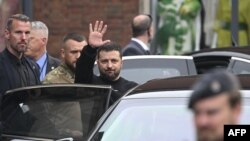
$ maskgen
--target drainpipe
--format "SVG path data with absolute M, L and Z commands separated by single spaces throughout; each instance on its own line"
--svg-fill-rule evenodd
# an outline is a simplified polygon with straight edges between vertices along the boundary
M 238 7 L 238 2 L 239 4 L 238 0 L 231 0 L 231 31 L 232 45 L 235 47 L 239 46 L 238 45 L 238 33 L 239 29 L 238 24 L 238 12 L 239 8 Z
M 23 14 L 28 15 L 26 16 L 30 17 L 31 20 L 33 18 L 33 14 L 31 13 L 33 13 L 32 8 L 32 0 L 22 0 L 22 8 Z

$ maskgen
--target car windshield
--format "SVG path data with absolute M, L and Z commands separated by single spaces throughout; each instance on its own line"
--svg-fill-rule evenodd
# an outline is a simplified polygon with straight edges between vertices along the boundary
M 187 109 L 187 97 L 162 97 L 160 98 L 144 98 L 138 99 L 138 98 L 122 100 L 94 136 L 91 141 L 142 141 L 151 141 L 155 140 L 160 141 L 165 141 L 166 139 L 172 141 L 195 141 L 195 130 L 193 124 L 192 115 L 191 111 Z M 242 123 L 250 123 L 248 117 L 250 117 L 250 102 L 248 98 L 248 106 L 245 106 L 244 111 L 244 119 L 242 119 Z M 177 92 L 169 92 L 173 94 Z
M 59 138 L 72 137 L 76 139 L 85 139 L 89 132 L 103 113 L 107 108 L 108 104 L 107 104 L 110 94 L 110 89 L 103 87 L 87 87 L 70 85 L 68 86 L 58 86 L 54 86 L 44 87 L 37 87 L 24 89 L 11 92 L 7 93 L 3 98 L 2 103 L 2 112 L 3 134 L 9 135 L 28 136 L 30 137 L 58 139 Z

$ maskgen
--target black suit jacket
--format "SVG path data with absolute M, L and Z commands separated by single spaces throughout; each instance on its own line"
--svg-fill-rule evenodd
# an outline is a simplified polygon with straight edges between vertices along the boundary
M 48 56 L 48 61 L 46 70 L 46 74 L 60 65 L 60 60 L 49 55 Z
M 125 56 L 140 55 L 149 55 L 150 53 L 150 52 L 144 49 L 140 44 L 135 41 L 131 40 L 129 44 L 125 46 L 122 50 L 122 55 Z

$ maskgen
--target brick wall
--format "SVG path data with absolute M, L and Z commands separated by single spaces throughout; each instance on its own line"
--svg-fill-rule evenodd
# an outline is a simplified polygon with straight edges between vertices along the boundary
M 59 52 L 63 36 L 69 32 L 78 32 L 88 36 L 89 30 L 88 26 L 90 22 L 94 23 L 96 19 L 97 20 L 103 20 L 108 26 L 108 30 L 106 34 L 105 39 L 110 39 L 119 43 L 123 46 L 127 44 L 131 37 L 131 31 L 130 24 L 132 19 L 139 11 L 139 0 L 37 0 L 32 1 L 33 5 L 33 20 L 38 20 L 42 21 L 47 24 L 50 32 L 49 34 L 48 51 L 52 56 L 59 57 Z
M 4 32 L 6 23 L 8 18 L 12 15 L 16 13 L 20 13 L 21 9 L 21 1 L 19 0 L 2 0 L 2 1 L 0 0 L 0 53 L 5 47 L 5 43 Z

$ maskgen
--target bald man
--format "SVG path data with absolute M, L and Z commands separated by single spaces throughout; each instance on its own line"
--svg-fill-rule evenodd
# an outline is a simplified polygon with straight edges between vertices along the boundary
M 149 43 L 152 39 L 153 37 L 153 33 L 152 18 L 150 15 L 142 14 L 135 16 L 133 20 L 131 25 L 132 29 L 132 38 L 128 45 L 125 46 L 122 51 L 123 56 L 142 55 L 149 55 L 150 53 Z

